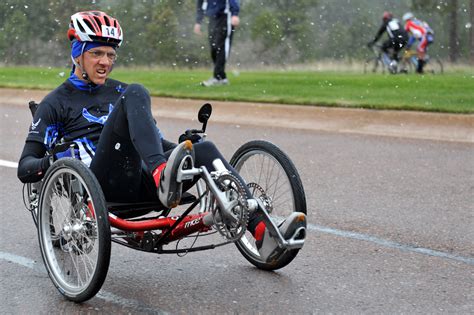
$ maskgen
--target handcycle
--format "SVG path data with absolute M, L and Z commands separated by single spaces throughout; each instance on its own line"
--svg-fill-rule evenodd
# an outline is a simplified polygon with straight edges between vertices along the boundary
M 413 49 L 406 49 L 403 54 L 400 63 L 400 73 L 414 73 L 417 67 L 418 63 L 417 51 Z M 432 57 L 426 54 L 424 59 L 425 63 L 423 70 L 425 73 L 434 74 L 442 74 L 444 71 L 443 63 L 441 61 L 438 57 Z
M 195 168 L 186 157 L 181 163 L 178 173 L 178 180 L 198 179 L 195 185 L 196 195 L 191 194 L 182 199 L 181 214 L 171 214 L 172 210 L 152 202 L 130 203 L 113 203 L 106 200 L 99 184 L 91 170 L 80 159 L 64 158 L 55 160 L 40 182 L 26 184 L 24 190 L 24 200 L 37 228 L 40 249 L 47 272 L 54 285 L 66 299 L 76 302 L 83 302 L 95 296 L 104 283 L 109 266 L 112 242 L 137 250 L 158 254 L 180 254 L 213 249 L 233 242 L 241 254 L 253 265 L 262 270 L 276 270 L 289 264 L 303 246 L 306 235 L 305 227 L 299 227 L 289 239 L 284 239 L 277 227 L 293 212 L 306 213 L 306 202 L 304 190 L 297 170 L 287 155 L 271 142 L 255 140 L 243 144 L 233 155 L 229 162 L 247 183 L 243 183 L 228 171 L 219 159 L 212 162 L 215 170 L 210 172 L 203 166 Z M 280 254 L 268 262 L 261 259 L 252 235 L 247 229 L 250 211 L 260 211 L 266 223 L 268 231 L 276 240 L 281 250 Z M 204 104 L 197 115 L 202 128 L 187 130 L 186 135 L 190 137 L 198 135 L 206 140 L 205 130 L 212 111 L 211 104 Z M 179 244 L 184 238 L 191 237 L 196 240 L 213 234 L 221 235 L 216 242 L 213 237 L 210 244 L 180 248 Z M 33 114 L 38 105 L 30 101 L 30 108 Z M 247 185 L 252 194 L 249 199 L 243 185 Z
M 393 56 L 395 52 L 390 47 L 389 54 L 385 53 L 382 49 L 382 45 L 378 44 L 375 44 L 369 47 L 373 53 L 373 56 L 367 58 L 364 63 L 364 73 L 370 73 L 368 72 L 377 73 L 384 73 L 387 71 L 392 74 L 396 74 L 398 71 L 398 61 L 389 55 Z

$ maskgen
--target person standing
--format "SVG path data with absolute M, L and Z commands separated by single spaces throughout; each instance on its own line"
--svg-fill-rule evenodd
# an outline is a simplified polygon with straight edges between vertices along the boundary
M 194 33 L 202 36 L 201 25 L 206 15 L 209 21 L 208 26 L 208 36 L 211 53 L 211 57 L 214 65 L 213 77 L 200 83 L 206 87 L 218 85 L 225 85 L 229 84 L 225 71 L 225 65 L 230 53 L 231 43 L 234 30 L 240 23 L 239 14 L 240 7 L 239 0 L 197 0 L 196 13 L 196 22 L 194 26 Z

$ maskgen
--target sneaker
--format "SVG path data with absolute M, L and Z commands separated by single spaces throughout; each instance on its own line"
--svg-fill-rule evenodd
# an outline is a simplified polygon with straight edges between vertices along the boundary
M 228 79 L 218 79 L 213 77 L 205 81 L 201 82 L 201 85 L 206 87 L 222 85 L 228 85 L 229 83 Z
M 162 171 L 158 188 L 158 196 L 160 201 L 165 207 L 172 208 L 176 207 L 180 202 L 182 194 L 182 182 L 178 181 L 177 177 L 180 166 L 184 169 L 190 169 L 193 167 L 194 155 L 193 147 L 191 141 L 187 140 L 178 145 L 172 152 L 163 171 Z
M 266 228 L 263 237 L 260 241 L 256 241 L 256 245 L 262 260 L 268 263 L 276 260 L 285 249 L 279 247 L 277 240 L 273 237 L 272 237 L 269 232 Z M 294 212 L 279 225 L 279 230 L 285 240 L 287 240 L 294 236 L 294 234 L 298 228 L 302 227 L 306 228 L 306 214 L 299 212 Z M 305 235 L 298 235 L 295 239 L 304 239 Z

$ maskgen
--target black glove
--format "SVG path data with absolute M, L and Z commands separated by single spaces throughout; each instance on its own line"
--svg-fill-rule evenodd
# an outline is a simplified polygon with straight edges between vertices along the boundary
M 179 136 L 178 143 L 180 143 L 184 141 L 189 140 L 194 144 L 194 143 L 198 143 L 202 141 L 202 137 L 198 134 L 187 132 L 185 132 Z
M 77 144 L 70 142 L 68 143 L 60 144 L 54 147 L 52 154 L 54 161 L 55 161 L 62 158 L 69 157 L 79 159 L 80 155 L 79 154 L 79 149 Z M 73 146 L 73 148 L 71 151 L 71 146 Z

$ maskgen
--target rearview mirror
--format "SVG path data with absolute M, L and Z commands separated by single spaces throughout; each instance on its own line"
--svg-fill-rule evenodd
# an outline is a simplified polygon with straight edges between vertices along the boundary
M 206 124 L 210 117 L 212 112 L 212 108 L 211 104 L 207 103 L 200 108 L 200 109 L 198 113 L 198 118 L 199 122 Z
M 203 123 L 202 132 L 204 133 L 206 129 L 207 123 L 210 117 L 212 112 L 212 108 L 211 104 L 207 103 L 201 107 L 201 108 L 198 113 L 198 118 L 199 122 Z

